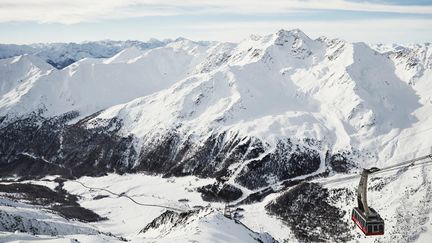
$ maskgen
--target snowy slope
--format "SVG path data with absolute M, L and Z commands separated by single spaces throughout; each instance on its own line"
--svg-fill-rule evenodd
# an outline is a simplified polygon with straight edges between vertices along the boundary
M 12 58 L 0 60 L 0 73 L 2 74 L 0 77 L 0 96 L 2 97 L 6 94 L 15 89 L 17 90 L 18 96 L 20 91 L 25 90 L 29 86 L 25 83 L 32 83 L 40 77 L 48 74 L 52 68 L 51 66 L 38 58 L 33 56 L 27 55 L 23 55 Z
M 275 242 L 270 235 L 260 234 L 248 229 L 239 222 L 226 218 L 222 213 L 212 209 L 207 208 L 196 212 L 181 214 L 173 212 L 168 212 L 155 219 L 152 223 L 147 226 L 140 232 L 140 236 L 147 240 L 155 242 L 189 242 L 193 241 L 200 242 L 256 242 L 271 243 Z
M 98 234 L 98 231 L 94 228 L 84 223 L 70 221 L 60 216 L 46 210 L 33 206 L 7 199 L 0 198 L 0 231 L 9 231 L 13 232 L 16 231 L 27 232 L 32 234 L 49 235 L 65 235 L 80 234 L 93 235 Z
M 386 45 L 373 45 L 372 48 L 374 48 L 385 55 L 394 62 L 395 69 L 395 73 L 404 81 L 408 82 L 417 92 L 421 93 L 421 101 L 425 103 L 430 103 L 432 99 L 430 95 L 432 88 L 430 82 L 432 64 L 432 48 L 431 43 L 425 43 L 423 44 L 415 44 L 404 46 L 394 44 L 390 46 Z

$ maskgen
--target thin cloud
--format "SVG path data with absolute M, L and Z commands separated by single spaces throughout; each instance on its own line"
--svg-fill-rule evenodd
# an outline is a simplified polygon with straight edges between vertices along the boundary
M 0 22 L 21 21 L 29 21 L 45 23 L 58 23 L 69 24 L 107 19 L 117 19 L 134 17 L 155 16 L 165 16 L 230 13 L 251 14 L 282 13 L 294 11 L 337 10 L 375 12 L 397 13 L 414 14 L 432 14 L 432 6 L 395 5 L 391 4 L 360 2 L 351 2 L 344 0 L 330 0 L 326 1 L 318 0 L 235 0 L 185 0 L 181 1 L 175 0 L 79 0 L 2 0 L 0 3 Z
M 341 38 L 351 42 L 365 41 L 369 43 L 418 43 L 420 40 L 429 41 L 424 39 L 424 36 L 432 36 L 432 20 L 402 19 L 387 19 L 378 21 L 374 20 L 352 20 L 340 22 L 336 21 L 322 21 L 318 22 L 312 21 L 270 21 L 246 22 L 212 23 L 196 23 L 188 26 L 190 33 L 194 33 L 189 38 L 201 40 L 204 39 L 224 41 L 239 41 L 247 37 L 251 34 L 265 35 L 270 33 L 274 33 L 281 28 L 288 29 L 299 28 L 312 38 L 316 38 L 320 36 L 326 36 L 332 38 Z

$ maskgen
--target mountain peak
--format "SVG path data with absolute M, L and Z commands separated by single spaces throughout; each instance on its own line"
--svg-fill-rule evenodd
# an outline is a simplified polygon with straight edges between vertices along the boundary
M 296 45 L 302 45 L 302 43 L 307 43 L 312 41 L 306 34 L 299 29 L 286 30 L 282 29 L 275 34 L 274 35 L 274 44 L 282 46 L 286 44 L 291 45 L 295 44 Z
M 174 41 L 175 42 L 188 41 L 192 41 L 190 39 L 180 36 L 181 37 L 177 37 Z
M 305 40 L 311 40 L 304 32 L 299 29 L 293 29 L 289 30 L 281 29 L 275 34 L 278 38 L 287 38 L 296 37 Z

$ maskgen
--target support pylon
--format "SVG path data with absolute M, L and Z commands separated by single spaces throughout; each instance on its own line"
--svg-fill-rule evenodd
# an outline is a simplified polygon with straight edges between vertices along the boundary
M 226 204 L 224 210 L 224 216 L 230 219 L 232 219 L 231 211 L 229 206 L 230 205 Z

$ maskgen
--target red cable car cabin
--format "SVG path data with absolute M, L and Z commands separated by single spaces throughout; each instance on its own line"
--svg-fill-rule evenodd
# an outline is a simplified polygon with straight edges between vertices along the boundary
M 365 235 L 384 235 L 384 221 L 378 213 L 372 208 L 368 207 L 367 202 L 367 184 L 368 174 L 378 171 L 376 168 L 369 169 L 371 170 L 364 169 L 361 175 L 361 177 L 357 192 L 358 207 L 355 207 L 352 211 L 352 219 L 358 227 L 362 230 Z
M 362 230 L 364 234 L 368 236 L 373 235 L 383 235 L 384 233 L 384 222 L 380 215 L 376 213 L 376 212 L 373 208 L 369 208 L 371 215 L 368 217 L 365 216 L 358 207 L 355 207 L 352 211 L 352 219 L 357 226 Z

